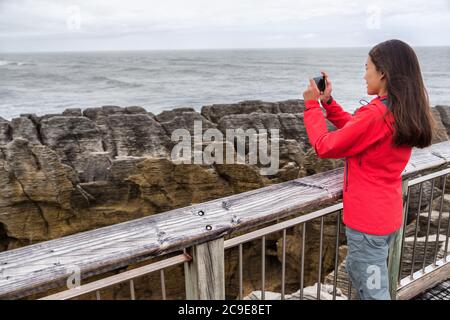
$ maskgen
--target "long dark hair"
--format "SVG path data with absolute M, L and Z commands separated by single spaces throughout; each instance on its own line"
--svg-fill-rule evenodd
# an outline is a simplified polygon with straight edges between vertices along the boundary
M 418 59 L 414 51 L 409 45 L 402 41 L 394 39 L 377 44 L 370 50 L 369 55 L 377 70 L 384 73 L 386 81 L 386 88 L 390 110 L 393 113 L 395 122 L 394 126 L 395 130 L 393 137 L 393 142 L 395 146 L 408 145 L 414 147 L 423 148 L 431 145 L 437 126 L 431 112 L 428 94 L 424 84 Z

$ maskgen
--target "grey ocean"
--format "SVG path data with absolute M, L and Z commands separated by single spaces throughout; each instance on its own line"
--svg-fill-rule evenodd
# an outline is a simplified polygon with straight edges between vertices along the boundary
M 34 113 L 41 115 L 48 113 L 59 113 L 70 106 L 83 108 L 106 105 L 130 106 L 135 105 L 142 106 L 156 114 L 163 110 L 178 107 L 194 107 L 197 111 L 204 105 L 219 103 L 234 103 L 244 100 L 254 100 L 277 101 L 300 98 L 309 78 L 318 75 L 321 69 L 327 71 L 333 81 L 334 95 L 346 110 L 352 111 L 360 106 L 360 99 L 369 100 L 374 97 L 367 96 L 363 78 L 365 61 L 370 48 L 342 48 L 322 49 L 266 49 L 148 51 L 61 53 L 16 53 L 0 54 L 0 116 L 10 119 L 24 113 Z M 450 105 L 450 47 L 421 47 L 416 49 L 432 105 L 441 104 Z

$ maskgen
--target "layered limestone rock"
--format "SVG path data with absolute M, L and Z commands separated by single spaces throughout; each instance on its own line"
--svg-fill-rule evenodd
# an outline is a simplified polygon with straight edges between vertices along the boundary
M 81 110 L 77 108 L 67 109 L 60 114 L 51 114 L 40 116 L 25 114 L 10 121 L 0 118 L 0 147 L 3 165 L 0 221 L 2 232 L 2 247 L 11 249 L 23 245 L 50 239 L 139 217 L 262 187 L 269 184 L 297 178 L 313 171 L 303 168 L 304 153 L 310 152 L 305 145 L 306 138 L 302 120 L 303 101 L 292 100 L 283 102 L 267 103 L 259 101 L 248 101 L 225 107 L 219 105 L 205 106 L 200 113 L 191 108 L 178 108 L 155 115 L 141 107 L 130 107 L 106 106 Z M 226 136 L 222 115 L 239 117 L 226 120 L 230 128 L 273 129 L 274 120 L 280 132 L 280 170 L 274 176 L 262 176 L 259 170 L 262 165 L 216 163 L 209 165 L 190 163 L 176 164 L 171 161 L 171 150 L 178 141 L 172 141 L 172 133 L 177 129 L 184 129 L 193 136 L 194 121 L 201 121 L 202 133 L 209 129 L 219 129 Z M 20 169 L 28 174 L 20 175 L 10 171 Z M 203 141 L 202 149 L 213 142 Z M 264 123 L 263 118 L 274 119 Z
M 0 251 L 125 221 L 198 203 L 337 168 L 343 165 L 343 159 L 319 159 L 310 145 L 303 123 L 303 100 L 290 100 L 278 102 L 266 102 L 254 100 L 230 104 L 217 104 L 203 107 L 200 113 L 189 107 L 167 110 L 155 115 L 141 107 L 106 106 L 86 109 L 70 108 L 61 113 L 41 116 L 25 114 L 10 121 L 0 118 Z M 263 164 L 233 163 L 196 164 L 192 153 L 190 163 L 174 163 L 170 155 L 178 141 L 172 140 L 173 131 L 180 129 L 189 134 L 193 144 L 197 143 L 194 138 L 194 123 L 201 123 L 201 133 L 213 128 L 226 136 L 227 129 L 254 129 L 258 132 L 267 129 L 269 152 L 273 129 L 279 129 L 279 170 L 273 175 L 262 175 L 260 169 L 268 166 Z M 334 269 L 335 217 L 325 219 L 323 255 L 323 277 L 317 278 L 319 221 L 307 223 L 307 242 L 305 246 L 305 285 L 310 287 Z M 293 227 L 287 234 L 286 287 L 292 292 L 298 291 L 299 267 L 302 230 Z M 281 244 L 281 232 L 267 236 L 266 289 L 280 292 Z M 249 261 L 244 269 L 244 292 L 247 294 L 258 289 L 261 272 L 259 242 L 250 242 L 244 252 L 244 261 Z M 226 254 L 227 294 L 232 299 L 238 295 L 237 285 L 238 254 L 230 249 Z M 450 107 L 439 106 L 432 110 L 440 129 L 433 142 L 445 141 L 450 133 Z M 143 298 L 157 298 L 160 293 L 150 285 L 159 283 L 158 275 L 152 275 L 136 281 L 137 295 Z M 174 267 L 166 278 L 172 297 L 183 296 L 183 267 Z M 218 143 L 225 149 L 230 144 L 233 150 L 237 148 L 235 143 L 223 143 L 206 139 L 199 143 L 202 151 Z M 128 287 L 119 288 L 108 292 L 111 298 L 126 298 L 129 293 Z M 412 199 L 409 219 L 413 222 L 418 209 L 418 199 Z M 442 185 L 437 182 L 433 196 L 433 210 L 435 210 Z M 431 184 L 425 183 L 423 187 L 423 199 L 428 199 L 431 193 Z M 420 210 L 424 213 L 428 204 L 422 200 Z M 327 121 L 328 130 L 335 130 L 334 126 Z M 346 244 L 342 236 L 340 245 Z M 250 156 L 246 150 L 245 161 Z

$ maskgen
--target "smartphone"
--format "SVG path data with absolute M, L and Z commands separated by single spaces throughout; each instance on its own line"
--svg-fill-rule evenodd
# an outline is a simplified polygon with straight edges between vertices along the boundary
M 320 77 L 315 77 L 312 79 L 316 82 L 317 88 L 318 86 L 319 91 L 325 91 L 326 85 L 325 81 L 325 77 L 324 76 L 318 76 Z

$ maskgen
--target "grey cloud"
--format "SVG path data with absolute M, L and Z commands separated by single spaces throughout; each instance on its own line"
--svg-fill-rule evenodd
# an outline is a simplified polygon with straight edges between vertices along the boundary
M 349 0 L 339 1 L 319 0 L 306 2 L 295 0 L 234 0 L 224 1 L 202 0 L 127 0 L 53 0 L 0 0 L 0 51 L 94 50 L 109 49 L 143 49 L 188 47 L 231 47 L 236 46 L 255 47 L 338 46 L 365 46 L 387 38 L 403 38 L 411 41 L 413 45 L 450 45 L 450 37 L 442 37 L 442 30 L 450 30 L 450 12 L 449 1 L 441 0 L 420 1 L 392 0 L 366 1 Z M 379 30 L 366 27 L 370 13 L 369 7 L 381 13 Z M 80 10 L 80 28 L 68 29 L 68 19 L 72 19 L 70 9 L 74 6 Z

